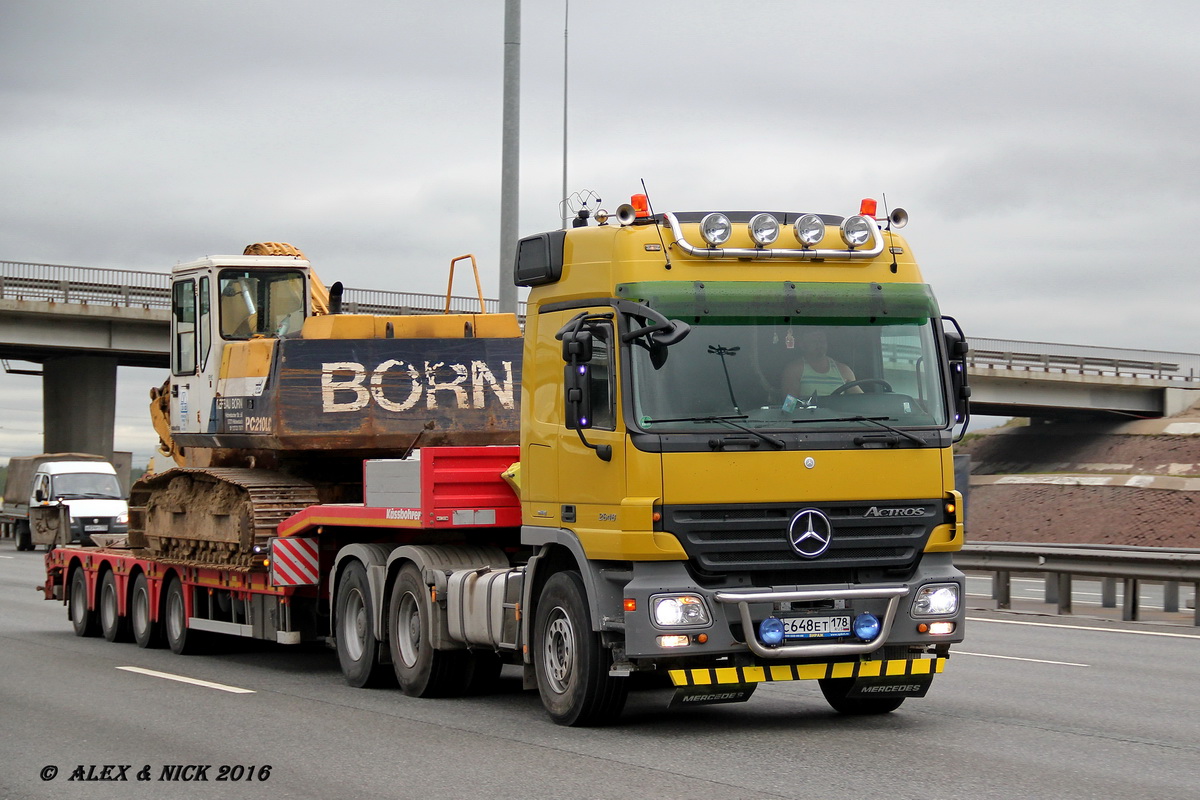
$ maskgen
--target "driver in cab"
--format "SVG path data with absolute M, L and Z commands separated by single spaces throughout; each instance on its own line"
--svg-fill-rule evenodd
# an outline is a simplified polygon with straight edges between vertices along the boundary
M 801 357 L 786 366 L 781 374 L 782 388 L 785 395 L 785 410 L 793 410 L 802 399 L 807 399 L 809 403 L 818 395 L 829 395 L 841 386 L 856 380 L 854 373 L 847 365 L 837 361 L 828 355 L 828 339 L 826 331 L 821 328 L 806 328 L 800 334 L 798 340 Z M 861 393 L 861 389 L 856 386 L 848 388 L 848 392 Z

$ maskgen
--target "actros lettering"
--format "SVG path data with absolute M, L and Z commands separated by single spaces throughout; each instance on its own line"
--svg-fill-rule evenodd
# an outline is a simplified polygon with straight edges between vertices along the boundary
M 495 372 L 483 361 L 473 361 L 469 364 L 450 364 L 426 361 L 420 365 L 391 358 L 370 370 L 358 362 L 323 362 L 321 376 L 322 410 L 327 413 L 359 412 L 373 402 L 388 411 L 401 412 L 411 410 L 423 402 L 427 409 L 437 409 L 440 403 L 449 403 L 457 409 L 483 408 L 489 390 L 504 409 L 514 409 L 512 361 L 502 361 L 501 379 L 497 379 Z
M 926 511 L 920 507 L 904 507 L 882 508 L 872 506 L 864 513 L 864 517 L 910 517 L 923 516 Z

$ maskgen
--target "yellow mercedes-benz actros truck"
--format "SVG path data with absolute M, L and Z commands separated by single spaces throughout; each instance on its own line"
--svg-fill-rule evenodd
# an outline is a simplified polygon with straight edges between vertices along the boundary
M 809 213 L 653 213 L 643 195 L 613 214 L 580 215 L 573 227 L 523 238 L 515 255 L 514 280 L 530 289 L 523 332 L 513 314 L 340 314 L 340 289 L 323 294 L 302 253 L 277 243 L 177 266 L 172 277 L 172 375 L 152 396 L 156 426 L 179 467 L 142 479 L 133 490 L 129 540 L 100 548 L 62 547 L 47 554 L 45 597 L 64 601 L 76 632 L 193 652 L 213 633 L 292 643 L 322 639 L 336 648 L 345 679 L 355 687 L 391 682 L 418 697 L 483 692 L 508 664 L 519 668 L 556 723 L 599 724 L 620 715 L 630 687 L 661 687 L 682 705 L 745 701 L 763 681 L 816 680 L 832 707 L 849 714 L 885 713 L 927 690 L 964 634 L 963 577 L 950 560 L 963 543 L 963 500 L 954 485 L 952 441 L 967 419 L 966 343 L 956 323 L 942 314 L 897 229 L 908 217 L 899 210 L 878 219 L 870 201 L 846 218 Z

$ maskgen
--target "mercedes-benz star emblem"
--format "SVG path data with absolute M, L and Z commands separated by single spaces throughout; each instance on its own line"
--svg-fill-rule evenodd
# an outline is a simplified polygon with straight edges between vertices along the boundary
M 788 533 L 789 542 L 793 550 L 799 555 L 806 558 L 815 558 L 823 554 L 829 547 L 832 536 L 832 526 L 827 516 L 819 510 L 810 508 L 799 511 L 791 520 Z

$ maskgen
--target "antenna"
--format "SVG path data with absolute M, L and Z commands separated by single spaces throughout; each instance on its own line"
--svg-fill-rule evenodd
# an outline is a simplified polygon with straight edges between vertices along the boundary
M 664 265 L 667 270 L 671 269 L 671 265 L 669 257 L 669 250 L 663 238 L 661 226 L 658 221 L 653 210 L 653 206 L 644 178 L 639 179 L 643 190 L 643 194 L 646 196 L 648 209 L 654 222 L 655 226 L 660 242 L 664 259 Z

